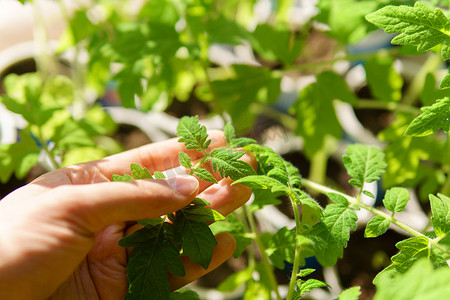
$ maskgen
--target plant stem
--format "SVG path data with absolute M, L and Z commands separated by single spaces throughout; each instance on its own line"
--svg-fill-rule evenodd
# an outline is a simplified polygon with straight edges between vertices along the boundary
M 423 88 L 427 74 L 436 70 L 442 64 L 442 60 L 439 55 L 431 54 L 427 59 L 420 69 L 416 74 L 411 82 L 408 87 L 404 95 L 402 102 L 406 105 L 413 106 L 418 98 L 419 95 Z
M 311 63 L 307 63 L 296 65 L 291 66 L 283 70 L 284 71 L 289 72 L 293 70 L 315 70 L 320 68 L 329 66 L 339 61 L 363 61 L 374 57 L 382 53 L 393 56 L 398 53 L 399 49 L 395 48 L 391 48 L 389 49 L 383 49 L 375 52 L 358 54 L 352 55 L 348 55 L 339 57 L 335 57 L 329 60 L 315 62 Z
M 243 207 L 245 211 L 250 224 L 251 228 L 255 235 L 255 239 L 254 239 L 258 247 L 261 254 L 262 260 L 263 265 L 270 282 L 271 288 L 276 294 L 277 299 L 280 300 L 282 299 L 279 293 L 278 288 L 278 284 L 273 273 L 273 269 L 268 259 L 265 248 L 262 242 L 258 233 L 253 215 L 254 214 L 250 211 L 244 206 L 245 207 Z
M 400 103 L 392 102 L 385 102 L 380 100 L 370 99 L 359 99 L 357 103 L 354 106 L 354 108 L 361 109 L 379 109 L 391 111 L 402 112 L 409 113 L 415 115 L 419 114 L 421 112 L 418 108 L 408 105 Z
M 376 215 L 380 216 L 388 220 L 393 224 L 404 230 L 409 233 L 413 236 L 418 237 L 424 237 L 428 239 L 430 244 L 434 246 L 445 253 L 450 254 L 450 250 L 438 243 L 438 240 L 431 239 L 425 235 L 380 210 L 373 207 L 360 202 L 355 198 L 346 194 L 340 192 L 322 185 L 311 181 L 307 179 L 302 179 L 302 184 L 303 186 L 320 192 L 325 194 L 328 193 L 335 193 L 341 195 L 347 199 L 351 204 L 365 209 Z
M 301 235 L 300 228 L 301 230 L 300 218 L 298 210 L 298 207 L 295 202 L 293 198 L 293 197 L 297 197 L 296 196 L 289 193 L 289 197 L 291 201 L 293 208 L 296 225 L 296 236 L 295 240 L 296 242 L 294 260 L 293 264 L 293 268 L 289 284 L 289 288 L 287 298 L 285 299 L 290 300 L 292 299 L 296 284 L 297 275 L 299 267 L 300 256 L 301 252 L 301 247 L 298 242 L 297 244 L 297 238 Z

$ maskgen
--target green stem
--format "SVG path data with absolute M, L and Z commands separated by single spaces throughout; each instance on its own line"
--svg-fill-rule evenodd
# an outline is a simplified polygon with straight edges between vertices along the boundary
M 279 296 L 278 285 L 273 272 L 273 269 L 268 259 L 266 252 L 266 250 L 258 233 L 257 230 L 254 218 L 252 213 L 253 212 L 249 211 L 245 206 L 243 207 L 245 211 L 250 224 L 251 228 L 255 235 L 255 239 L 254 239 L 258 247 L 261 254 L 262 260 L 263 265 L 270 282 L 271 287 L 270 287 L 276 294 L 277 299 L 280 300 L 282 299 L 280 295 Z
M 42 129 L 41 127 L 38 127 L 38 138 L 43 150 L 49 159 L 51 164 L 51 171 L 61 168 L 58 162 L 56 160 L 53 154 L 49 149 L 46 141 L 44 138 L 43 134 Z
M 320 183 L 321 184 L 325 183 L 327 165 L 328 157 L 328 152 L 325 146 L 323 148 L 315 152 L 312 158 L 311 158 L 309 175 L 308 177 L 311 181 Z
M 300 71 L 305 70 L 316 70 L 325 67 L 327 67 L 339 61 L 352 61 L 367 60 L 371 58 L 375 57 L 383 53 L 390 56 L 394 56 L 398 53 L 399 49 L 393 48 L 388 50 L 384 49 L 375 52 L 369 53 L 341 56 L 343 57 L 335 57 L 329 60 L 310 63 L 306 63 L 297 65 L 290 66 L 282 71 L 289 72 L 296 69 Z
M 417 108 L 412 106 L 400 103 L 392 102 L 386 102 L 378 100 L 372 99 L 359 99 L 354 108 L 361 109 L 378 109 L 392 111 L 409 113 L 414 115 L 418 115 L 421 111 Z
M 442 63 L 441 57 L 438 55 L 431 54 L 427 59 L 420 69 L 416 74 L 410 84 L 409 84 L 408 88 L 404 94 L 403 100 L 402 102 L 406 105 L 413 106 L 417 100 L 419 95 L 423 88 L 427 74 L 436 70 Z
M 291 201 L 293 208 L 296 225 L 296 242 L 294 260 L 293 264 L 293 268 L 289 284 L 289 288 L 287 298 L 285 299 L 290 300 L 291 300 L 296 287 L 297 275 L 299 267 L 301 251 L 301 244 L 300 246 L 298 242 L 297 244 L 297 239 L 301 234 L 300 230 L 301 230 L 300 218 L 298 210 L 298 206 L 296 205 L 294 199 L 292 198 L 297 196 L 290 194 L 289 193 L 289 197 Z
M 204 157 L 191 168 L 189 175 L 192 175 L 195 168 L 196 170 L 199 167 L 209 159 L 210 155 L 211 154 L 209 154 L 204 150 L 202 150 L 202 152 L 204 155 Z
M 445 182 L 440 191 L 443 195 L 450 195 L 450 165 L 446 165 L 446 175 L 447 177 Z M 447 135 L 447 142 L 446 149 L 447 147 L 446 153 L 450 153 L 450 130 Z
M 430 244 L 434 246 L 444 252 L 450 255 L 450 250 L 443 246 L 438 243 L 438 240 L 434 240 L 429 238 L 420 232 L 387 214 L 382 211 L 358 201 L 356 198 L 319 184 L 306 179 L 302 179 L 302 184 L 303 186 L 320 192 L 324 194 L 331 193 L 335 193 L 341 195 L 347 199 L 351 205 L 355 205 L 369 211 L 374 214 L 382 217 L 388 220 L 393 224 L 404 230 L 409 233 L 413 236 L 420 237 L 424 237 L 428 239 Z

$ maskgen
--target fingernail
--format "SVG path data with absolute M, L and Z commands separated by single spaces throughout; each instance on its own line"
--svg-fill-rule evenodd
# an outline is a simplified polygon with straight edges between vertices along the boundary
M 196 192 L 199 186 L 199 182 L 198 181 L 195 177 L 188 175 L 180 175 L 173 177 L 166 180 L 167 182 L 172 188 L 175 192 L 181 195 L 186 197 L 191 195 L 195 192 Z

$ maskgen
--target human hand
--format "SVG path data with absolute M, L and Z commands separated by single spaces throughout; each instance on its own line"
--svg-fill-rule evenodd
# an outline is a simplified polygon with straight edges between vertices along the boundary
M 192 201 L 197 195 L 211 203 L 211 207 L 225 216 L 249 200 L 251 192 L 249 188 L 237 184 L 232 186 L 229 178 L 222 179 L 216 174 L 219 183 L 214 185 L 189 176 L 177 176 L 164 180 L 140 180 L 132 182 L 110 182 L 112 175 L 128 173 L 130 163 L 137 163 L 147 168 L 152 172 L 170 169 L 178 165 L 178 153 L 185 150 L 183 145 L 175 139 L 148 145 L 96 161 L 72 166 L 48 173 L 10 194 L 0 201 L 0 299 L 124 299 L 128 286 L 126 275 L 128 251 L 118 245 L 118 240 L 139 228 L 135 220 L 158 217 L 180 209 Z M 205 270 L 185 257 L 182 258 L 187 274 L 183 277 L 168 276 L 171 289 L 176 289 L 216 268 L 233 254 L 236 241 L 227 233 L 215 236 L 219 244 L 215 248 L 209 269 Z M 222 132 L 214 132 L 209 135 L 212 141 L 210 149 L 226 145 Z M 194 159 L 201 159 L 201 153 L 194 151 L 185 151 Z M 247 155 L 242 158 L 255 166 L 255 160 Z

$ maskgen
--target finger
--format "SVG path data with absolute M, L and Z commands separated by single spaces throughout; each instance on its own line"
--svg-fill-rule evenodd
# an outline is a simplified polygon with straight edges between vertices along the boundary
M 129 173 L 129 167 L 131 163 L 136 163 L 148 168 L 150 172 L 167 170 L 179 166 L 178 155 L 179 152 L 185 152 L 193 159 L 200 159 L 203 155 L 201 152 L 193 150 L 186 150 L 184 143 L 177 142 L 179 138 L 175 138 L 166 141 L 150 144 L 102 159 L 91 163 L 103 173 L 107 178 L 111 178 L 113 174 L 122 174 Z M 226 142 L 222 131 L 212 131 L 208 133 L 211 141 L 208 151 L 220 147 L 225 146 Z
M 252 191 L 251 188 L 238 184 L 230 185 L 233 181 L 229 178 L 227 178 L 220 180 L 220 176 L 217 172 L 213 175 L 219 180 L 218 184 L 213 184 L 207 181 L 199 180 L 200 184 L 199 190 L 200 192 L 197 197 L 202 198 L 209 202 L 211 208 L 226 216 L 244 204 L 249 200 Z M 254 168 L 256 168 L 256 160 L 253 155 L 247 153 L 241 158 L 250 164 Z M 129 235 L 142 228 L 142 225 L 134 224 L 127 228 L 125 235 Z
M 250 198 L 252 192 L 251 188 L 244 186 L 240 184 L 230 185 L 233 181 L 229 178 L 227 178 L 222 180 L 217 184 L 211 186 L 198 195 L 199 198 L 203 198 L 211 204 L 210 207 L 225 216 L 229 214 L 238 208 L 246 203 Z
M 209 266 L 206 270 L 202 267 L 191 260 L 187 257 L 183 256 L 181 258 L 185 267 L 186 274 L 182 277 L 178 277 L 171 274 L 169 274 L 169 284 L 172 291 L 176 290 L 185 285 L 193 281 L 210 272 L 215 269 L 226 261 L 234 252 L 236 247 L 236 243 L 233 237 L 228 233 L 221 233 L 216 235 L 216 239 L 218 243 L 213 250 L 213 254 L 211 262 Z
M 48 198 L 55 213 L 67 222 L 88 235 L 97 232 L 108 225 L 125 221 L 159 217 L 177 210 L 185 206 L 194 199 L 198 191 L 198 180 L 191 176 L 177 176 L 169 179 L 149 180 L 139 180 L 131 182 L 108 182 L 89 185 L 67 186 L 57 187 L 49 192 Z M 50 199 L 64 199 L 63 201 L 56 203 Z

